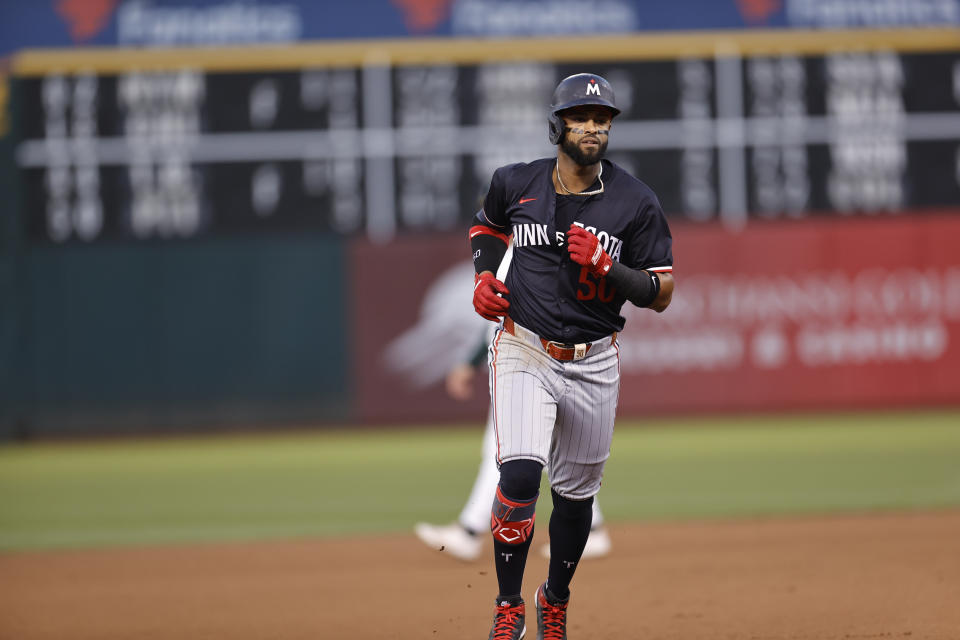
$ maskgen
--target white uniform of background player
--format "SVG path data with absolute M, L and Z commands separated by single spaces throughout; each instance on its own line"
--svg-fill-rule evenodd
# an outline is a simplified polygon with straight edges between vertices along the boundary
M 482 459 L 471 492 L 456 522 L 445 525 L 435 525 L 421 522 L 415 525 L 415 532 L 419 539 L 429 546 L 462 560 L 471 561 L 478 559 L 482 553 L 483 541 L 489 537 L 491 509 L 500 475 L 496 463 L 496 447 L 492 411 L 488 414 L 482 442 Z M 611 543 L 598 502 L 594 499 L 591 531 L 582 558 L 605 556 L 611 551 Z M 456 399 L 467 400 L 472 394 L 476 367 L 471 363 L 464 362 L 452 367 L 445 380 L 447 392 Z M 504 281 L 512 256 L 512 242 L 498 270 L 497 278 Z M 490 342 L 498 325 L 488 324 L 486 343 Z M 549 544 L 544 544 L 541 548 L 542 555 L 549 556 Z

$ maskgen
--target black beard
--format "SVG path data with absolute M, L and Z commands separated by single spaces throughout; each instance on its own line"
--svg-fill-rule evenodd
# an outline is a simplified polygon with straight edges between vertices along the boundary
M 576 144 L 571 141 L 565 134 L 561 144 L 561 148 L 578 166 L 585 167 L 591 166 L 599 162 L 604 156 L 608 144 L 607 140 L 600 138 L 601 142 L 597 151 L 590 153 L 586 153 Z

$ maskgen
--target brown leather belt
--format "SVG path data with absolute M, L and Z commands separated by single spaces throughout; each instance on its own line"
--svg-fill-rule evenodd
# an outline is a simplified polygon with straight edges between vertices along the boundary
M 592 343 L 570 344 L 559 343 L 537 336 L 545 352 L 553 358 L 559 361 L 572 361 L 582 359 L 598 341 Z M 516 337 L 523 337 L 517 335 L 516 326 L 513 320 L 508 316 L 504 316 L 504 330 Z M 615 331 L 610 338 L 610 345 L 616 340 L 617 334 Z

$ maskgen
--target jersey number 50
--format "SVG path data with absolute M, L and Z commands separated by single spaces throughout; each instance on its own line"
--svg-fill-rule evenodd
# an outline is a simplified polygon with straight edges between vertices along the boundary
M 601 302 L 608 303 L 612 301 L 616 290 L 614 286 L 608 284 L 606 278 L 599 279 L 599 281 L 590 274 L 586 267 L 582 267 L 580 271 L 579 284 L 577 295 L 577 300 L 592 300 L 598 297 Z

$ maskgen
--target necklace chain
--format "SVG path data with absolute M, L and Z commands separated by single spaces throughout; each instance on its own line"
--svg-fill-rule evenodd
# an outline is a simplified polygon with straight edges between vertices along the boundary
M 583 191 L 579 192 L 573 192 L 564 185 L 559 170 L 559 159 L 556 164 L 556 171 L 558 182 L 562 189 L 568 193 L 568 194 L 585 196 L 594 195 L 604 192 L 604 185 L 602 179 L 602 174 L 603 166 L 600 162 L 600 169 L 597 178 L 600 183 L 600 188 L 592 191 L 587 192 Z

